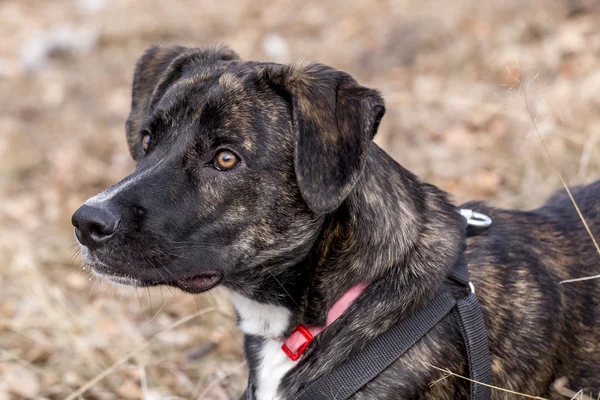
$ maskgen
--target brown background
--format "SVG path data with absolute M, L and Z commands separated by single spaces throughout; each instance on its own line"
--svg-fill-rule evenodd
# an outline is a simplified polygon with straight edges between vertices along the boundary
M 97 399 L 132 398 L 159 399 L 169 395 L 179 398 L 229 399 L 241 393 L 246 383 L 240 340 L 226 296 L 219 290 L 196 298 L 166 289 L 141 290 L 119 289 L 93 279 L 79 266 L 69 216 L 88 197 L 115 183 L 133 170 L 124 139 L 124 121 L 129 109 L 131 76 L 135 60 L 151 43 L 210 44 L 216 42 L 228 44 L 244 58 L 285 62 L 302 58 L 324 62 L 353 73 L 362 84 L 382 90 L 388 106 L 377 140 L 401 164 L 451 193 L 457 202 L 483 198 L 498 206 L 532 208 L 561 185 L 532 128 L 529 108 L 556 163 L 570 185 L 584 183 L 600 176 L 600 7 L 596 0 L 428 0 L 308 2 L 296 0 L 265 1 L 0 0 L 0 398 L 64 398 L 149 338 L 189 314 L 211 307 L 217 309 L 160 336 L 151 347 L 135 355 L 90 389 L 82 398 Z

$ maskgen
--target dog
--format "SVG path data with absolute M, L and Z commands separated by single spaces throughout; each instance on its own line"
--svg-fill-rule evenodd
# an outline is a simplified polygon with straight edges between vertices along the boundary
M 444 191 L 422 181 L 398 164 L 372 141 L 386 108 L 379 92 L 359 85 L 349 74 L 321 64 L 304 62 L 287 65 L 242 60 L 228 47 L 195 48 L 154 46 L 146 51 L 136 64 L 132 89 L 132 108 L 126 123 L 127 145 L 138 166 L 133 174 L 89 200 L 74 213 L 72 220 L 86 263 L 98 274 L 114 282 L 138 287 L 169 285 L 190 293 L 201 293 L 220 285 L 229 291 L 245 341 L 253 395 L 257 400 L 294 399 L 303 387 L 334 368 L 423 304 L 445 285 L 449 267 L 462 255 L 463 219 Z M 488 215 L 494 221 L 486 232 L 467 238 L 466 258 L 488 331 L 493 385 L 509 390 L 550 398 L 564 398 L 550 388 L 556 379 L 566 378 L 571 389 L 600 392 L 600 279 L 560 285 L 560 281 L 600 273 L 600 257 L 569 197 L 563 192 L 552 197 L 543 207 L 530 211 L 501 210 L 476 201 L 463 206 Z M 436 367 L 468 376 L 464 345 L 454 319 L 447 316 L 387 369 L 353 395 L 353 399 L 468 399 L 468 381 L 455 377 L 446 377 Z M 297 324 L 325 327 L 328 313 L 336 301 L 359 282 L 365 287 L 334 322 L 322 331 L 297 362 L 289 359 L 280 348 Z M 600 181 L 573 190 L 573 195 L 594 236 L 600 238 Z M 504 391 L 493 391 L 493 399 L 514 398 Z

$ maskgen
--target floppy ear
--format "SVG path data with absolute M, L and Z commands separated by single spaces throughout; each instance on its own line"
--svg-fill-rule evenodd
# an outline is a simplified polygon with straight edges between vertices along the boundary
M 146 50 L 142 56 L 137 61 L 133 79 L 131 111 L 126 122 L 126 132 L 130 153 L 134 159 L 138 160 L 141 154 L 140 129 L 143 122 L 154 105 L 158 102 L 169 86 L 182 76 L 189 65 L 201 63 L 208 64 L 217 62 L 221 60 L 236 60 L 240 57 L 232 50 L 225 46 L 217 46 L 209 48 L 188 48 L 180 46 L 153 46 Z
M 337 208 L 348 195 L 358 180 L 364 168 L 369 145 L 375 134 L 385 111 L 384 103 L 378 91 L 361 86 L 347 73 L 319 64 L 301 64 L 297 65 L 275 67 L 266 73 L 268 77 L 275 84 L 284 88 L 289 93 L 292 104 L 293 125 L 295 133 L 295 148 L 294 161 L 296 177 L 301 194 L 312 211 L 319 214 L 329 213 Z

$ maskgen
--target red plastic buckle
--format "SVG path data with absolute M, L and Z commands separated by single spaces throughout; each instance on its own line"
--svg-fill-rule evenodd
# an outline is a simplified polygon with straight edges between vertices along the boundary
M 297 361 L 310 344 L 313 341 L 314 337 L 311 333 L 306 327 L 301 324 L 299 324 L 295 329 L 287 340 L 282 344 L 282 349 L 289 358 L 293 361 Z M 296 342 L 298 339 L 302 341 L 302 338 L 296 338 L 299 336 L 296 334 L 300 334 L 304 339 L 302 344 L 298 348 L 296 352 L 293 352 L 288 346 L 288 342 Z

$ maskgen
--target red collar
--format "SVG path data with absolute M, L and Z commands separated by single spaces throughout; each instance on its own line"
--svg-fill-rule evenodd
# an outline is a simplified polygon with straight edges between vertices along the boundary
M 333 305 L 328 312 L 326 325 L 321 327 L 306 327 L 300 323 L 289 336 L 282 345 L 282 349 L 292 361 L 298 360 L 303 353 L 308 347 L 315 337 L 341 316 L 354 301 L 364 290 L 368 285 L 361 283 L 352 287 L 343 294 Z

